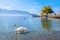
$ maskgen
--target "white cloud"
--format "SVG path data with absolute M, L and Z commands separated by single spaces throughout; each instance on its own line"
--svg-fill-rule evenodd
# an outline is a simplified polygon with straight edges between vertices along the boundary
M 52 8 L 55 13 L 59 13 L 60 8 L 56 7 L 54 7 Z
M 4 5 L 5 6 L 1 6 L 0 8 L 10 10 L 12 9 L 12 6 L 8 6 Z
M 6 7 L 4 8 L 9 10 L 13 7 L 9 6 L 5 6 Z
M 34 10 L 36 9 L 33 8 L 29 9 L 29 11 L 36 11 Z
M 30 7 L 27 11 L 31 13 L 37 14 L 41 12 L 40 11 L 42 6 L 34 6 Z
M 32 8 L 28 10 L 30 13 L 34 13 L 36 11 L 34 10 L 36 9 Z
M 1 7 L 0 8 L 10 10 L 14 10 L 15 9 L 14 6 L 8 5 L 3 5 L 5 6 Z

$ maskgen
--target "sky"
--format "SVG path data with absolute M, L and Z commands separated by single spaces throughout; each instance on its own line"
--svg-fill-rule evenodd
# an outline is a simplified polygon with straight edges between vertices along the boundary
M 41 13 L 41 10 L 43 6 L 49 6 L 50 5 L 54 12 L 57 13 L 58 13 L 58 10 L 60 10 L 60 0 L 0 0 L 0 7 L 1 9 L 14 10 L 20 10 L 29 12 L 34 14 L 38 14 Z

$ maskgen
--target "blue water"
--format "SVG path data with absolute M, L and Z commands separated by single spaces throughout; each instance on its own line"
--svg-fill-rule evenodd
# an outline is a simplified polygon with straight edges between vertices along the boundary
M 47 19 L 43 19 L 39 17 L 31 17 L 25 16 L 27 17 L 15 16 L 0 16 L 0 33 L 8 32 L 15 33 L 15 28 L 17 28 L 13 25 L 16 24 L 20 27 L 23 26 L 21 27 L 26 27 L 28 32 L 30 32 L 28 33 L 26 33 L 31 35 L 32 34 L 29 34 L 33 32 L 34 33 L 35 32 L 36 33 L 40 33 L 38 32 L 43 33 L 48 33 L 54 31 L 60 31 L 60 19 L 49 19 L 51 18 Z M 5 33 L 5 35 L 6 35 L 6 34 Z M 2 36 L 2 35 L 1 34 L 1 36 Z M 27 36 L 28 36 L 29 35 L 27 35 Z M 5 40 L 6 40 L 6 39 L 5 38 Z
M 1 16 L 0 19 L 0 31 L 3 32 L 11 32 L 15 30 L 15 28 L 14 24 L 16 24 L 21 27 L 22 25 L 22 27 L 26 27 L 28 29 L 26 30 L 33 31 L 37 31 L 42 28 L 40 27 L 42 26 L 41 23 L 40 18 L 38 18 L 26 17 L 14 16 Z M 4 29 L 4 30 L 3 31 L 3 29 Z
M 41 30 L 41 31 L 45 29 L 48 29 L 47 32 L 50 28 L 50 30 L 53 30 L 60 31 L 59 29 L 60 27 L 59 28 L 60 24 L 60 20 L 58 19 L 42 19 L 38 17 L 34 18 L 33 17 L 29 17 L 25 16 L 27 17 L 14 16 L 0 16 L 0 31 L 2 32 L 6 31 L 10 31 L 10 32 L 15 30 L 15 28 L 14 24 L 16 24 L 21 27 L 22 25 L 22 27 L 26 27 L 29 31 L 36 31 Z M 49 27 L 49 29 L 47 28 Z M 4 30 L 3 31 L 3 29 L 4 29 Z

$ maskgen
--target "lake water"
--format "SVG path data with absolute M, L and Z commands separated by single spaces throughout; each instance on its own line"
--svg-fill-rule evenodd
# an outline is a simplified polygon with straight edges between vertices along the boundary
M 0 16 L 0 40 L 50 40 L 48 39 L 53 40 L 53 39 L 56 40 L 60 40 L 60 19 L 50 19 L 52 18 L 47 19 L 43 19 L 39 17 L 32 17 L 24 16 L 26 17 L 20 16 Z M 13 25 L 16 24 L 20 27 L 23 26 L 21 27 L 26 27 L 27 28 L 27 32 L 22 34 L 18 34 L 15 32 L 15 28 L 17 28 Z

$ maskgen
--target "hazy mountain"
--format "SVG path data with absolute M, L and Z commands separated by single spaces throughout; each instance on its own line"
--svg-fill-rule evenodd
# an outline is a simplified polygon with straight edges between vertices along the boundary
M 27 15 L 31 15 L 35 17 L 35 16 L 39 16 L 38 15 L 30 13 L 25 11 L 17 10 L 12 10 L 0 9 L 0 14 L 6 14 L 4 13 L 9 14 L 16 14 Z

